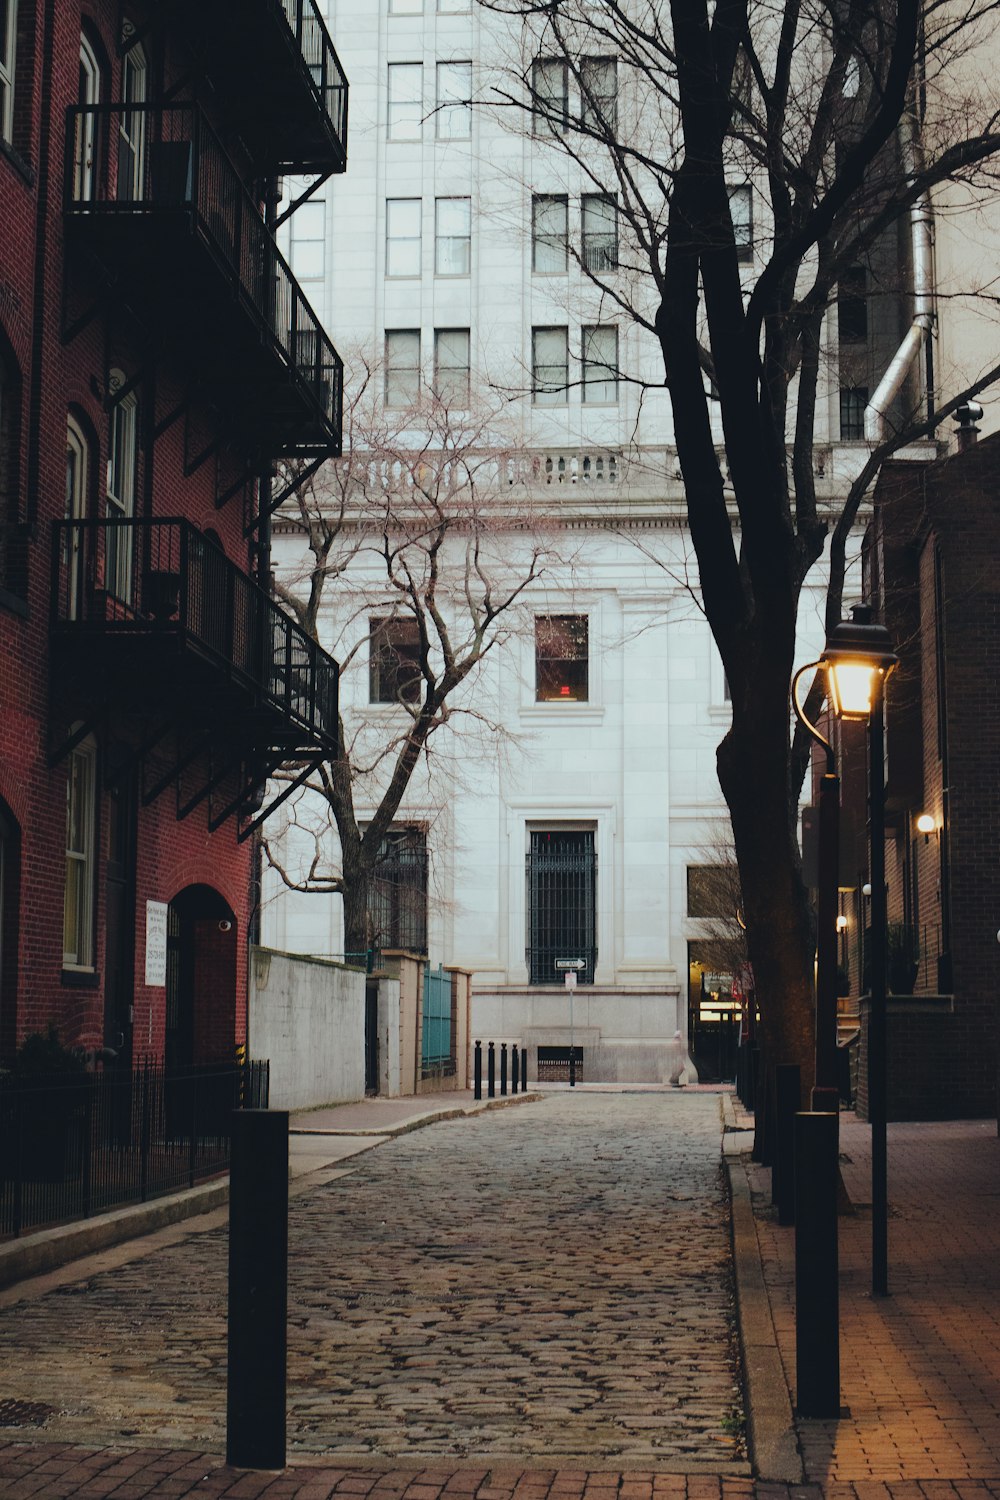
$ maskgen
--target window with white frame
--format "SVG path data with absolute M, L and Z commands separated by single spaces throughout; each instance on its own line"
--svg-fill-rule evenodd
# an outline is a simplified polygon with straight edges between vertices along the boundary
M 385 373 L 384 396 L 386 405 L 392 407 L 404 407 L 413 405 L 418 401 L 420 393 L 420 330 L 392 330 L 385 333 Z
M 468 13 L 471 8 L 471 0 L 437 0 L 437 9 L 438 13 L 445 14 Z
M 325 199 L 309 199 L 296 209 L 289 221 L 289 258 L 292 271 L 299 281 L 322 280 L 325 274 L 326 207 Z
M 123 396 L 116 395 L 126 384 L 122 370 L 112 370 L 110 381 L 111 392 L 115 400 L 111 411 L 107 470 L 106 513 L 109 523 L 106 533 L 105 586 L 113 598 L 126 604 L 132 601 L 132 580 L 133 528 L 130 524 L 135 512 L 137 469 L 138 403 L 134 389 Z
M 568 329 L 564 327 L 537 327 L 532 329 L 532 402 L 537 405 L 559 405 L 566 404 L 569 378 L 568 357 Z
M 753 241 L 752 190 L 750 184 L 745 183 L 729 187 L 728 192 L 730 211 L 738 260 L 743 261 L 752 260 Z
M 543 274 L 565 273 L 567 269 L 568 245 L 568 199 L 566 195 L 534 195 L 532 199 L 532 271 Z
M 17 0 L 0 0 L 0 140 L 9 143 L 13 140 L 15 68 L 17 16 Z
M 589 697 L 589 621 L 587 615 L 568 614 L 536 616 L 535 623 L 536 702 L 587 702 Z
M 101 102 L 101 72 L 95 49 L 86 33 L 81 33 L 80 46 L 78 102 L 83 108 L 83 112 L 75 117 L 73 180 L 73 201 L 82 202 L 92 201 L 95 196 L 96 176 L 96 156 L 98 121 L 95 107 Z
M 599 134 L 613 134 L 617 129 L 617 59 L 606 57 L 585 57 L 580 60 L 579 75 L 581 99 L 581 119 L 584 127 Z
M 420 632 L 417 620 L 411 616 L 394 616 L 385 618 L 374 617 L 370 620 L 369 653 L 370 679 L 370 702 L 375 703 L 414 703 L 420 699 L 422 680 Z
M 437 198 L 435 206 L 435 271 L 438 276 L 469 276 L 471 269 L 471 199 L 467 197 Z
M 423 111 L 422 82 L 422 64 L 405 62 L 388 64 L 387 115 L 387 134 L 390 141 L 417 141 L 421 139 Z
M 70 753 L 67 774 L 66 851 L 64 902 L 63 967 L 92 968 L 94 955 L 93 904 L 95 869 L 96 747 L 92 738 L 87 738 Z
M 117 199 L 128 202 L 141 201 L 144 196 L 146 117 L 145 106 L 147 94 L 147 59 L 142 45 L 137 44 L 126 52 L 122 64 L 121 87 L 121 106 L 118 117 Z
M 67 422 L 66 477 L 65 519 L 71 523 L 65 538 L 62 560 L 65 568 L 65 593 L 59 604 L 66 609 L 66 618 L 73 620 L 78 619 L 83 589 L 84 540 L 82 523 L 87 517 L 88 494 L 89 448 L 83 429 L 71 414 Z
M 583 326 L 582 333 L 582 400 L 588 404 L 615 404 L 618 399 L 618 332 L 616 327 L 607 325 Z
M 420 198 L 387 199 L 386 206 L 386 276 L 391 277 L 415 277 L 421 274 L 421 223 L 422 203 Z
M 533 119 L 533 133 L 539 137 L 561 135 L 568 124 L 568 68 L 564 60 L 539 58 L 533 62 L 531 82 Z
M 471 136 L 471 123 L 472 63 L 467 61 L 437 63 L 436 72 L 436 135 L 438 139 L 466 140 Z
M 585 269 L 599 274 L 615 269 L 618 264 L 618 213 L 616 197 L 606 194 L 585 194 L 582 199 L 581 212 L 582 241 L 581 252 Z
M 389 14 L 394 15 L 418 15 L 422 13 L 423 5 L 423 0 L 389 0 Z
M 435 392 L 439 400 L 447 406 L 462 408 L 468 406 L 470 391 L 470 329 L 437 329 L 434 336 Z

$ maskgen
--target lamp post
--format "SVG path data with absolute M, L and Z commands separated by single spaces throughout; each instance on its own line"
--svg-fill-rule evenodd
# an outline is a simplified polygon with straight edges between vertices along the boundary
M 898 661 L 885 627 L 873 622 L 870 606 L 854 606 L 851 621 L 843 621 L 829 633 L 822 660 L 826 668 L 831 710 L 843 720 L 869 723 L 869 874 L 871 889 L 871 920 L 868 1049 L 868 1108 L 872 1137 L 872 1291 L 875 1296 L 887 1295 L 887 1225 L 886 950 L 886 893 L 884 859 L 884 683 Z

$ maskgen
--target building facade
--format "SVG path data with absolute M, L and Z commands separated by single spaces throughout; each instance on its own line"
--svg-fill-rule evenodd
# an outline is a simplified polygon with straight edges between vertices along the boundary
M 175 1066 L 230 1060 L 246 1040 L 246 951 L 255 898 L 249 831 L 267 810 L 263 789 L 276 763 L 327 754 L 336 737 L 336 666 L 271 601 L 267 587 L 272 466 L 281 459 L 312 462 L 341 451 L 341 362 L 275 242 L 272 185 L 282 172 L 342 172 L 346 158 L 346 79 L 313 0 L 295 5 L 85 2 L 54 5 L 8 0 L 0 34 L 0 791 L 0 1060 L 9 1063 L 26 1037 L 54 1026 L 62 1044 L 126 1068 L 145 1058 Z

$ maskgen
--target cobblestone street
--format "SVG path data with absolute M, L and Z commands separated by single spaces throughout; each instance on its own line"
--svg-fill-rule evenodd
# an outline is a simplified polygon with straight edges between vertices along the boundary
M 289 1284 L 289 1458 L 321 1453 L 341 1459 L 516 1459 L 744 1472 L 726 1206 L 721 1169 L 719 1097 L 709 1094 L 580 1093 L 434 1125 L 379 1145 L 291 1200 Z M 53 1409 L 38 1437 L 60 1443 L 127 1443 L 224 1451 L 226 1231 L 223 1223 L 76 1279 L 65 1274 L 0 1310 L 0 1398 L 37 1402 Z

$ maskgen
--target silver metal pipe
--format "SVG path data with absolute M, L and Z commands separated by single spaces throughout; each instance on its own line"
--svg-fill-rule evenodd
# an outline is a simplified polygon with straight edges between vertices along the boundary
M 877 445 L 885 435 L 888 409 L 900 390 L 913 363 L 918 356 L 933 326 L 933 221 L 929 197 L 925 192 L 910 206 L 910 220 L 914 310 L 911 325 L 885 371 L 865 410 L 864 419 L 864 439 Z M 900 121 L 900 143 L 906 177 L 911 179 L 916 171 L 917 129 L 913 115 L 908 111 Z

